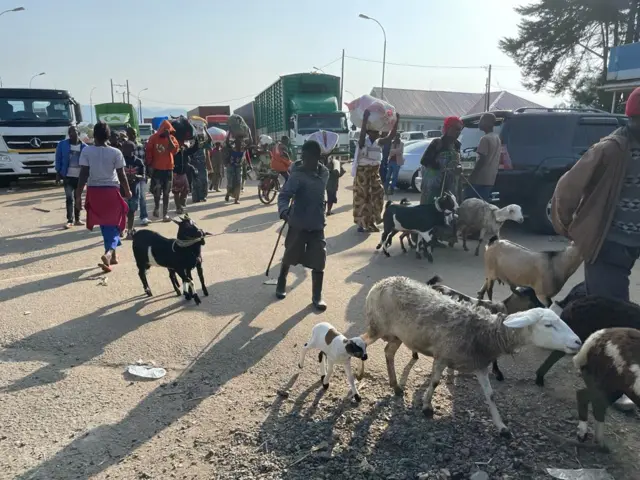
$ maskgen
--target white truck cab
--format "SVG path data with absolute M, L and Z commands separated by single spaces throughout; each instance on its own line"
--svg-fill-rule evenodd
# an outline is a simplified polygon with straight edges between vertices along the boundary
M 342 164 L 350 161 L 349 144 L 349 130 L 345 112 L 337 112 L 335 113 L 303 113 L 294 115 L 290 118 L 288 135 L 295 150 L 298 161 L 301 157 L 301 147 L 307 139 L 309 135 L 320 130 L 330 131 L 339 134 L 339 142 L 331 158 L 339 160 Z
M 55 153 L 58 143 L 67 137 L 69 127 L 83 121 L 80 106 L 67 91 L 23 88 L 0 88 L 0 183 L 7 183 L 12 179 L 28 176 L 55 175 Z

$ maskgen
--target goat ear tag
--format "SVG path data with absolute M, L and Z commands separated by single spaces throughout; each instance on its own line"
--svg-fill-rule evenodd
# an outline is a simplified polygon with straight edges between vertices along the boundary
M 523 328 L 533 324 L 538 320 L 533 316 L 524 312 L 515 314 L 509 315 L 503 323 L 506 327 L 513 328 Z

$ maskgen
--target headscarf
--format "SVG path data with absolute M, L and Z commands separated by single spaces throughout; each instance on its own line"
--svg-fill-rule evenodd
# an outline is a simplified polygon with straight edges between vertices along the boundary
M 640 87 L 638 87 L 630 94 L 627 100 L 625 111 L 625 115 L 629 117 L 636 116 L 640 116 Z
M 463 124 L 462 120 L 458 117 L 454 116 L 451 116 L 444 119 L 443 133 L 446 134 L 451 128 L 457 126 L 455 125 L 459 125 L 462 126 Z

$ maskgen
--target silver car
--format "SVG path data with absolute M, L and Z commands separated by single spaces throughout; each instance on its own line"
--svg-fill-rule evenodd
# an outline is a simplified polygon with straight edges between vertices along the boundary
M 409 142 L 408 141 L 404 148 L 404 164 L 401 166 L 398 177 L 398 182 L 399 186 L 410 187 L 416 191 L 420 192 L 422 178 L 421 177 L 420 161 L 424 152 L 433 139 L 432 137 L 431 139 L 420 140 Z

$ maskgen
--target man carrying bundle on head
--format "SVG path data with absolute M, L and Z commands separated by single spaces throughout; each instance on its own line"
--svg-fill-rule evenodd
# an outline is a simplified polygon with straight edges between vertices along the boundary
M 326 261 L 325 220 L 324 201 L 329 172 L 325 166 L 320 163 L 321 151 L 320 144 L 315 141 L 306 141 L 302 147 L 302 160 L 295 162 L 292 168 L 290 177 L 279 194 L 278 207 L 280 218 L 289 223 L 289 227 L 285 241 L 285 252 L 283 256 L 280 274 L 277 282 L 276 297 L 283 300 L 286 296 L 286 281 L 290 266 L 301 264 L 312 270 L 312 304 L 320 311 L 325 311 L 327 306 L 322 297 L 323 278 Z

